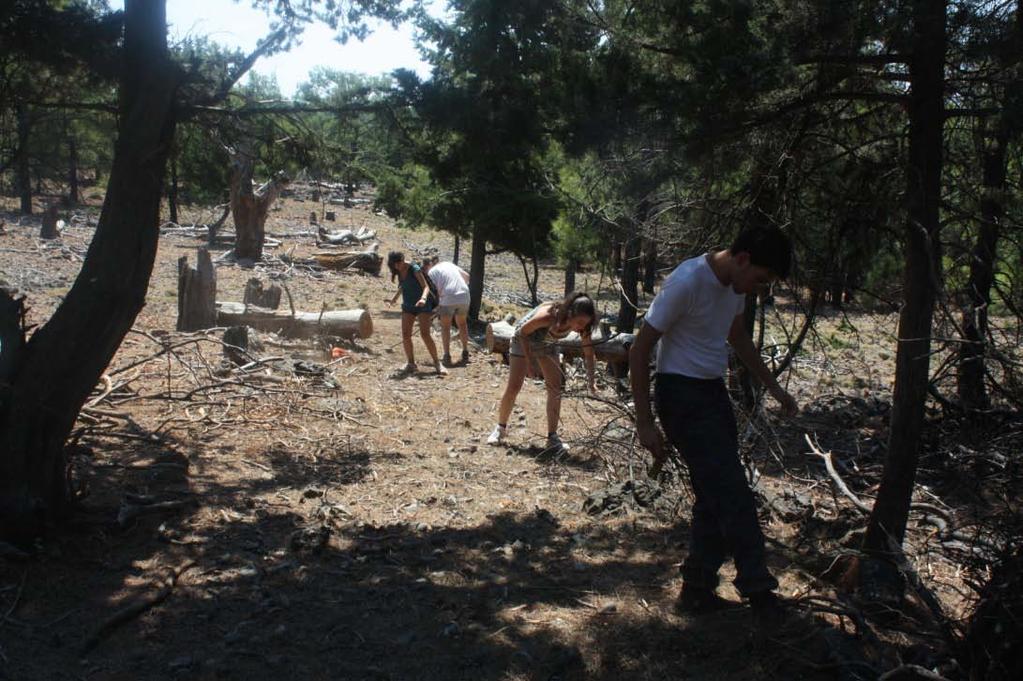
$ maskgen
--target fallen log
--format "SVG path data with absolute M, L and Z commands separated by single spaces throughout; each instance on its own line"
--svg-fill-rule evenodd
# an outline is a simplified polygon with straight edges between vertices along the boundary
M 329 232 L 321 227 L 318 234 L 318 242 L 323 244 L 340 245 L 351 245 L 360 244 L 376 238 L 376 231 L 370 230 L 363 226 L 357 231 L 346 229 L 335 232 Z
M 368 338 L 372 335 L 373 327 L 371 315 L 368 311 L 363 309 L 314 312 L 295 311 L 294 315 L 287 311 L 271 310 L 237 302 L 221 302 L 217 301 L 217 326 L 247 326 L 266 331 L 277 332 L 286 337 L 305 338 L 317 335 L 324 335 L 348 338 Z
M 634 334 L 613 334 L 605 339 L 598 333 L 593 336 L 592 341 L 596 359 L 614 364 L 627 364 L 629 349 L 634 341 Z M 486 346 L 488 351 L 503 354 L 508 352 L 509 347 L 514 330 L 512 325 L 503 321 L 488 324 L 486 330 Z M 582 346 L 581 337 L 576 333 L 572 332 L 566 338 L 555 342 L 565 358 L 582 357 Z
M 337 270 L 345 270 L 351 268 L 359 269 L 379 276 L 382 265 L 382 257 L 377 253 L 378 243 L 364 251 L 333 253 L 313 253 L 313 259 L 318 265 L 326 269 Z

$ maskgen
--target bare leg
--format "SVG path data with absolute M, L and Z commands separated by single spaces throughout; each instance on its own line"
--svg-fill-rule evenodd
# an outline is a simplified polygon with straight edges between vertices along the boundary
M 440 373 L 446 373 L 446 371 L 441 371 L 442 367 L 440 365 L 437 354 L 437 349 L 431 334 L 431 325 L 433 313 L 419 313 L 418 320 L 421 338 L 429 353 L 434 365 Z
M 455 318 L 463 351 L 468 352 L 468 333 L 467 316 L 464 314 L 458 314 Z
M 452 321 L 451 317 L 440 317 L 440 323 L 443 352 L 444 356 L 450 356 L 450 334 Z
M 526 366 L 525 359 L 522 357 L 511 355 L 509 359 L 509 375 L 508 382 L 499 407 L 498 425 L 507 425 L 517 396 L 520 391 L 523 384 L 526 372 Z
M 402 342 L 403 348 L 408 364 L 413 365 L 415 364 L 413 344 L 412 341 L 412 330 L 416 317 L 415 315 L 403 312 L 401 318 L 401 324 Z
M 557 361 L 550 356 L 541 357 L 538 362 L 544 377 L 547 394 L 546 405 L 546 411 L 548 430 L 548 434 L 557 432 L 559 425 L 563 375 Z

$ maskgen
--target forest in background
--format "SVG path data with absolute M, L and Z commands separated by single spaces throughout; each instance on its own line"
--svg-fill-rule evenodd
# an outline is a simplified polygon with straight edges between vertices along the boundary
M 242 55 L 200 38 L 168 46 L 162 2 L 127 2 L 124 13 L 109 13 L 102 2 L 14 0 L 0 14 L 0 192 L 18 199 L 22 213 L 73 206 L 91 194 L 103 194 L 105 205 L 81 275 L 51 320 L 35 330 L 22 325 L 24 299 L 9 291 L 0 301 L 0 535 L 20 541 L 66 513 L 72 500 L 64 445 L 77 415 L 143 305 L 160 226 L 178 222 L 182 205 L 222 206 L 225 219 L 239 191 L 300 179 L 343 189 L 374 188 L 375 206 L 408 227 L 441 229 L 473 246 L 461 261 L 472 275 L 470 317 L 480 319 L 487 253 L 511 253 L 521 262 L 524 289 L 535 303 L 541 262 L 557 262 L 571 291 L 578 271 L 604 272 L 619 290 L 619 307 L 605 320 L 619 333 L 632 333 L 640 322 L 637 302 L 678 260 L 727 243 L 743 226 L 778 225 L 795 241 L 796 272 L 780 289 L 804 314 L 779 348 L 764 348 L 782 373 L 814 332 L 814 317 L 823 310 L 899 310 L 895 373 L 884 468 L 858 556 L 845 571 L 850 583 L 892 604 L 901 601 L 907 584 L 900 558 L 928 413 L 979 433 L 1018 419 L 1023 396 L 1020 342 L 1023 296 L 1020 129 L 1023 124 L 1023 11 L 1019 2 L 811 2 L 796 0 L 717 2 L 452 1 L 444 21 L 413 7 L 385 1 L 263 3 L 279 12 L 256 52 Z M 370 16 L 417 23 L 433 73 L 426 81 L 402 70 L 386 78 L 360 76 L 346 65 L 314 70 L 292 99 L 284 101 L 274 82 L 246 74 L 258 58 L 286 48 L 307 21 L 324 21 L 356 40 Z M 1018 500 L 1007 500 L 998 530 L 995 575 L 1020 563 Z M 752 296 L 747 305 L 750 333 L 763 344 L 764 307 Z M 263 247 L 260 228 L 248 255 L 258 260 Z

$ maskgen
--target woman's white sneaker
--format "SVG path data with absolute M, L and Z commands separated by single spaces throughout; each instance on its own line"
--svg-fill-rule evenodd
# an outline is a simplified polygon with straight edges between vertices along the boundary
M 504 442 L 507 428 L 499 425 L 497 425 L 488 437 L 487 442 L 488 445 L 498 445 Z

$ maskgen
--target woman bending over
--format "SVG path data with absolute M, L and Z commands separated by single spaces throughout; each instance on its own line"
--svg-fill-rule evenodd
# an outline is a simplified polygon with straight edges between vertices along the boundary
M 436 347 L 431 335 L 431 322 L 436 301 L 431 298 L 430 289 L 425 278 L 418 265 L 406 262 L 401 252 L 392 252 L 388 254 L 387 264 L 392 280 L 398 279 L 398 290 L 392 298 L 388 300 L 388 304 L 394 304 L 400 295 L 402 299 L 401 310 L 401 323 L 402 343 L 407 362 L 401 371 L 405 373 L 414 373 L 416 369 L 412 339 L 413 324 L 418 320 L 420 335 L 430 355 L 437 374 L 444 375 L 447 371 L 438 360 Z
M 532 362 L 535 358 L 544 378 L 546 388 L 547 450 L 560 455 L 568 451 L 556 432 L 559 424 L 563 377 L 560 367 L 557 342 L 573 331 L 580 334 L 590 392 L 595 392 L 594 375 L 594 354 L 591 342 L 591 331 L 597 317 L 592 299 L 584 293 L 573 292 L 560 301 L 541 304 L 526 314 L 517 322 L 509 350 L 509 373 L 508 382 L 499 407 L 498 423 L 488 438 L 488 444 L 501 444 L 506 436 L 508 421 L 518 394 L 526 377 L 532 377 Z

